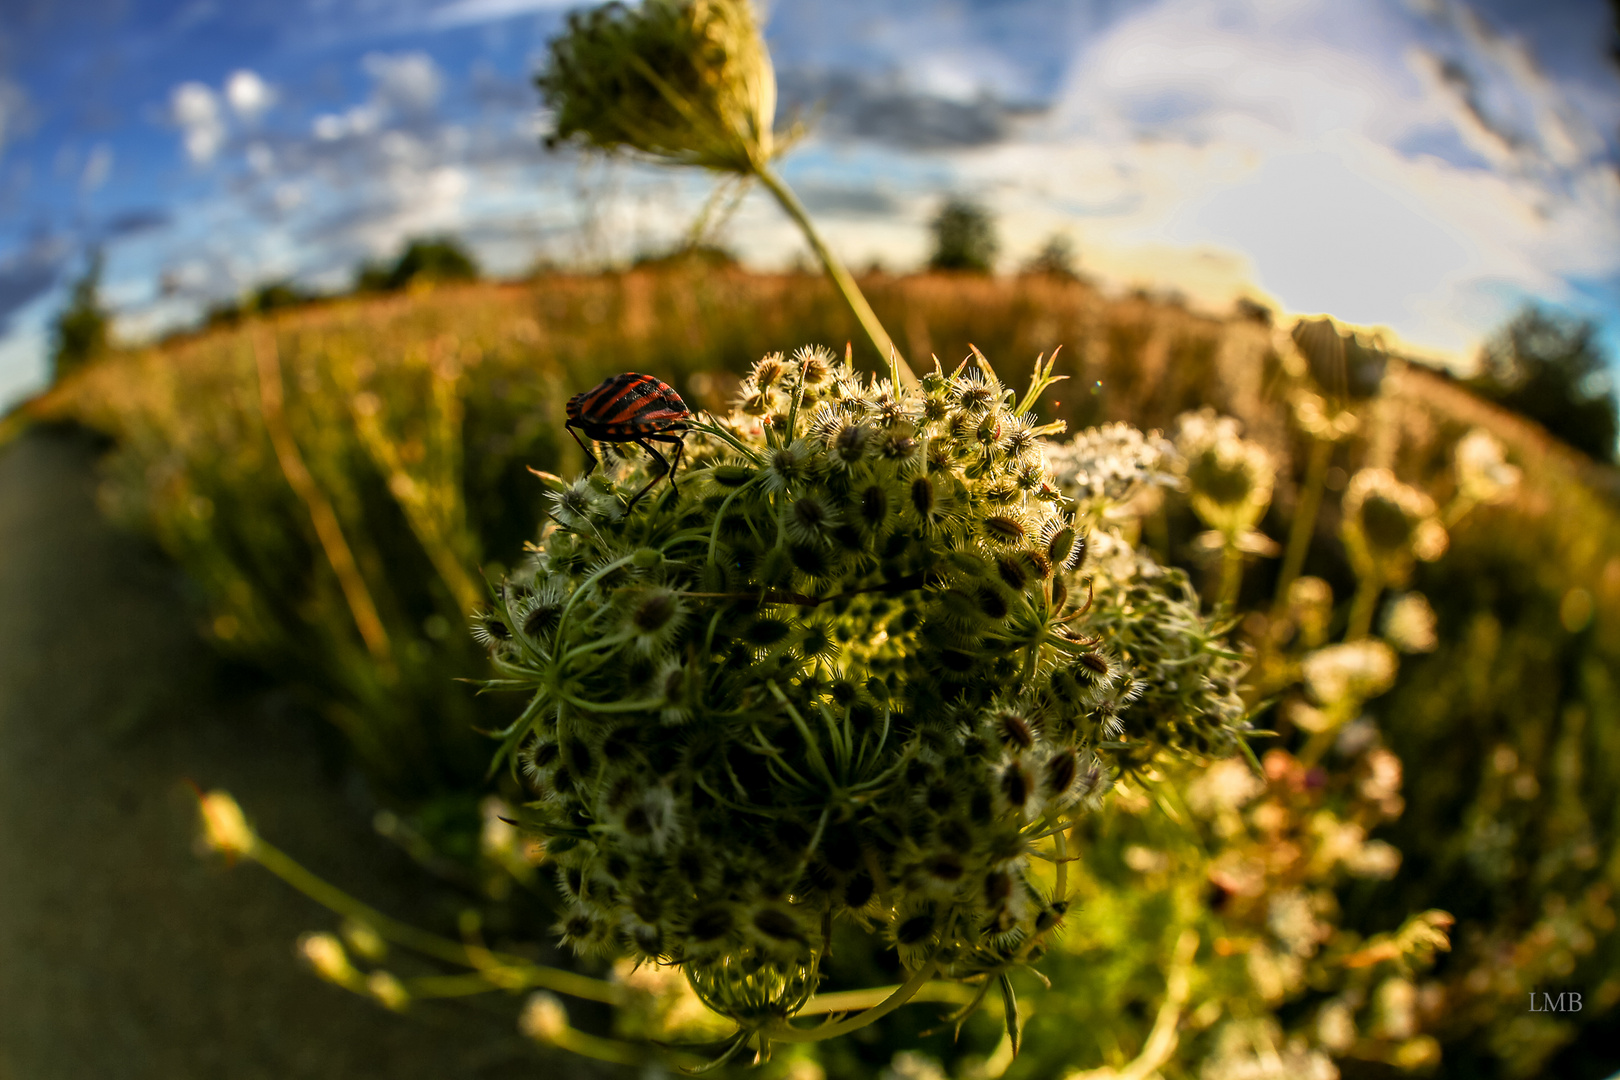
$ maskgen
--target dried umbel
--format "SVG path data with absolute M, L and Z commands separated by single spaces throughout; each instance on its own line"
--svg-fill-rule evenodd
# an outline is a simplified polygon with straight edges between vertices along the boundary
M 1174 573 L 1100 582 L 1089 603 L 1072 508 L 1043 467 L 1028 413 L 1051 371 L 1041 368 L 1021 403 L 986 363 L 926 375 L 915 390 L 858 375 L 823 350 L 761 360 L 728 421 L 694 421 L 687 473 L 625 513 L 625 498 L 643 482 L 642 466 L 622 462 L 591 477 L 587 498 L 556 481 L 558 507 L 524 568 L 507 579 L 480 625 L 501 624 L 509 633 L 485 635 L 508 686 L 534 695 L 503 744 L 538 796 L 521 816 L 542 837 L 570 906 L 558 929 L 574 949 L 681 965 L 703 1001 L 752 1032 L 776 1031 L 812 993 L 833 924 L 847 920 L 886 940 L 909 969 L 962 978 L 1000 973 L 1035 956 L 1068 903 L 1028 874 L 1035 847 L 1105 792 L 1116 772 L 1165 750 L 1228 746 L 1244 719 L 1230 687 L 1234 672 Z
M 1364 469 L 1351 478 L 1344 497 L 1342 535 L 1353 566 L 1360 577 L 1383 584 L 1404 584 L 1416 560 L 1434 561 L 1444 554 L 1448 546 L 1448 534 L 1438 518 L 1434 501 L 1426 494 L 1399 481 L 1386 469 Z
M 1198 598 L 1184 570 L 1158 565 L 1147 553 L 1135 552 L 1128 563 L 1124 558 L 1100 559 L 1090 587 L 1093 595 L 1088 631 L 1111 643 L 1122 659 L 1121 694 L 1130 705 L 1113 718 L 1113 727 L 1128 743 L 1115 750 L 1122 761 L 1144 762 L 1160 746 L 1170 746 L 1206 757 L 1220 757 L 1237 752 L 1245 723 L 1245 706 L 1238 690 L 1249 661 L 1215 633 L 1200 613 Z
M 567 31 L 551 43 L 550 63 L 535 80 L 556 119 L 552 142 L 577 141 L 606 151 L 626 148 L 669 162 L 749 175 L 761 170 L 778 153 L 773 134 L 777 82 L 748 0 L 646 0 L 635 8 L 617 3 L 569 15 Z
M 1260 444 L 1241 438 L 1241 422 L 1234 418 L 1218 416 L 1209 408 L 1181 415 L 1177 421 L 1176 448 L 1185 461 L 1186 484 L 1194 511 L 1211 528 L 1234 544 L 1254 529 L 1270 503 L 1276 468 L 1270 454 Z
M 1300 320 L 1291 331 L 1290 338 L 1313 384 L 1341 406 L 1376 396 L 1380 390 L 1390 358 L 1380 343 L 1348 330 L 1341 331 L 1330 318 L 1314 320 Z
M 1099 521 L 1115 515 L 1146 487 L 1181 487 L 1177 473 L 1186 467 L 1175 447 L 1157 431 L 1145 433 L 1125 423 L 1111 423 L 1083 431 L 1067 442 L 1046 447 L 1046 465 L 1066 495 L 1076 500 L 1081 518 Z

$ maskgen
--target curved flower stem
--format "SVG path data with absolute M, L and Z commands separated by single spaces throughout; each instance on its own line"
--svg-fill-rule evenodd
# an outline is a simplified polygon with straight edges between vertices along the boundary
M 707 563 L 712 566 L 715 562 L 719 531 L 726 512 L 729 508 L 733 500 L 753 486 L 758 477 L 756 476 L 739 487 L 725 498 L 715 515 L 715 521 L 708 539 Z
M 600 579 L 630 562 L 633 556 L 625 555 L 606 564 L 585 578 L 570 595 L 558 620 L 559 627 L 565 629 L 570 626 L 569 616 L 578 600 Z M 562 634 L 560 630 L 555 648 L 555 653 L 562 654 Z
M 899 985 L 839 992 L 815 995 L 796 1015 L 803 1016 L 839 1013 L 873 1008 L 900 989 Z M 959 983 L 944 981 L 935 981 L 924 984 L 909 1000 L 910 1004 L 933 1003 L 961 1005 L 973 999 L 976 992 L 973 987 Z
M 643 1065 L 652 1060 L 670 1056 L 650 1047 L 592 1035 L 572 1026 L 567 1026 L 551 1033 L 546 1043 L 571 1053 L 612 1064 L 632 1066 Z M 701 1060 L 683 1054 L 675 1056 L 677 1065 L 695 1065 Z
M 1190 969 L 1199 944 L 1199 935 L 1188 927 L 1181 934 L 1176 944 L 1167 979 L 1166 995 L 1142 1050 L 1135 1059 L 1118 1069 L 1106 1067 L 1099 1069 L 1069 1073 L 1064 1080 L 1147 1080 L 1169 1062 L 1179 1042 L 1178 1027 L 1190 990 Z
M 1054 899 L 1061 902 L 1067 901 L 1067 871 L 1068 857 L 1066 835 L 1068 824 L 1065 820 L 1063 828 L 1054 833 L 1055 865 Z
M 1382 582 L 1373 574 L 1365 574 L 1358 579 L 1358 586 L 1350 610 L 1348 625 L 1344 640 L 1348 643 L 1369 636 L 1379 596 L 1382 591 Z
M 756 465 L 762 464 L 762 459 L 758 453 L 741 442 L 728 432 L 720 425 L 712 422 L 693 419 L 687 422 L 690 429 L 708 434 L 720 439 L 739 452 Z
M 1243 566 L 1243 552 L 1237 545 L 1235 537 L 1229 536 L 1223 546 L 1221 575 L 1216 607 L 1216 618 L 1229 618 L 1235 610 L 1241 586 Z
M 1274 613 L 1279 615 L 1286 605 L 1288 588 L 1301 572 L 1315 529 L 1326 473 L 1330 462 L 1333 443 L 1327 440 L 1315 439 L 1312 446 L 1306 472 L 1292 524 L 1283 563 L 1278 575 L 1274 603 Z
M 938 966 L 936 961 L 931 960 L 921 966 L 913 976 L 882 1001 L 853 1017 L 824 1024 L 812 1029 L 795 1028 L 785 1021 L 767 1030 L 766 1034 L 772 1041 L 802 1043 L 815 1042 L 840 1036 L 869 1025 L 913 999 L 933 976 Z
M 907 386 L 916 387 L 919 381 L 902 357 L 851 275 L 834 253 L 827 247 L 803 206 L 789 187 L 767 166 L 760 166 L 755 174 L 800 228 L 837 288 L 851 308 L 877 350 L 882 362 L 895 367 L 901 381 Z
M 474 957 L 468 946 L 391 918 L 316 876 L 282 851 L 255 835 L 246 855 L 298 891 L 333 912 L 370 926 L 378 935 L 398 945 L 444 962 L 477 969 L 477 977 L 489 981 L 491 989 L 542 988 L 584 999 L 613 1004 L 623 1001 L 623 989 L 615 984 L 562 970 L 533 964 L 518 957 L 481 950 L 482 957 Z M 491 978 L 491 965 L 499 965 L 500 981 Z

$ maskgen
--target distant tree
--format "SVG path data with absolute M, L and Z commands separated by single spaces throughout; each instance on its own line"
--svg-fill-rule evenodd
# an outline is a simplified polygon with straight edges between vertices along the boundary
M 681 245 L 661 253 L 648 252 L 639 255 L 633 260 L 632 267 L 655 269 L 687 268 L 702 270 L 718 270 L 738 267 L 740 263 L 735 254 L 722 246 L 704 243 L 693 245 Z
M 934 251 L 929 262 L 930 269 L 990 273 L 999 247 L 993 220 L 987 210 L 976 202 L 954 197 L 946 203 L 931 223 L 934 239 Z
M 1597 340 L 1597 326 L 1593 321 L 1533 304 L 1526 307 L 1492 337 L 1481 350 L 1479 371 L 1468 384 L 1484 397 L 1535 420 L 1560 439 L 1602 461 L 1614 461 L 1620 420 L 1610 364 Z
M 388 262 L 379 260 L 366 260 L 357 268 L 354 286 L 354 291 L 364 293 L 384 292 L 390 289 L 389 280 L 394 268 Z
M 244 306 L 250 310 L 261 314 L 280 309 L 304 305 L 318 299 L 318 294 L 306 289 L 287 279 L 283 279 L 266 283 L 252 292 Z
M 74 284 L 68 304 L 58 315 L 53 326 L 52 366 L 54 379 L 58 380 L 108 350 L 110 317 L 101 303 L 99 289 L 104 262 L 102 253 L 98 251 L 92 255 L 90 263 L 83 276 Z
M 244 304 L 239 300 L 224 300 L 210 305 L 206 310 L 203 317 L 203 326 L 210 328 L 224 326 L 235 326 L 240 322 L 244 314 Z
M 1067 233 L 1053 233 L 1042 247 L 1026 265 L 1026 273 L 1055 277 L 1070 280 L 1077 280 L 1079 276 L 1076 267 L 1077 259 L 1074 242 Z
M 320 294 L 300 286 L 290 279 L 279 279 L 264 284 L 247 292 L 237 299 L 219 302 L 208 308 L 204 316 L 204 326 L 235 326 L 246 316 L 271 312 L 306 305 L 322 298 Z
M 388 289 L 400 289 L 415 281 L 457 281 L 476 280 L 480 275 L 480 269 L 474 257 L 459 241 L 449 237 L 428 239 L 418 239 L 410 241 L 390 271 L 386 283 Z
M 481 271 L 475 258 L 459 241 L 450 237 L 412 239 L 392 263 L 384 261 L 366 261 L 357 269 L 354 289 L 358 292 L 383 292 L 400 290 L 415 281 L 467 281 L 479 279 Z

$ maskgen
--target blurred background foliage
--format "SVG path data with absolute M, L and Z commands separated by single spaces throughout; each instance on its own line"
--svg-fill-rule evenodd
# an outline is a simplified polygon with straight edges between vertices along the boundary
M 953 366 L 975 344 L 1002 368 L 1062 346 L 1056 372 L 1070 376 L 1041 407 L 1073 431 L 1115 420 L 1155 429 L 1205 405 L 1236 418 L 1276 464 L 1273 498 L 1249 541 L 1237 529 L 1221 543 L 1245 571 L 1235 586 L 1240 632 L 1256 652 L 1256 694 L 1281 701 L 1262 717 L 1264 778 L 1233 772 L 1225 789 L 1183 783 L 1168 764 L 1089 821 L 1078 903 L 1061 946 L 1043 965 L 1055 988 L 1020 987 L 1031 1014 L 1024 1053 L 1013 1061 L 994 1016 L 974 1018 L 957 1042 L 919 1007 L 821 1049 L 827 1076 L 1050 1076 L 1144 1060 L 1167 1002 L 1175 1005 L 1165 1076 L 1331 1076 L 1289 1033 L 1308 1030 L 1348 1077 L 1407 1069 L 1460 1077 L 1607 1076 L 1618 1064 L 1605 1038 L 1620 1002 L 1620 945 L 1612 908 L 1620 867 L 1620 483 L 1612 471 L 1549 435 L 1602 452 L 1598 418 L 1541 404 L 1553 388 L 1614 422 L 1581 328 L 1532 311 L 1490 345 L 1481 378 L 1467 385 L 1385 355 L 1376 342 L 1321 322 L 1284 333 L 1257 304 L 1221 319 L 1145 293 L 1109 299 L 1075 276 L 1062 244 L 1018 279 L 954 274 L 870 275 L 861 286 L 914 365 L 935 353 Z M 528 467 L 571 473 L 584 463 L 561 427 L 567 397 L 620 370 L 655 372 L 696 408 L 723 409 L 749 364 L 776 348 L 855 341 L 856 364 L 875 370 L 877 358 L 834 288 L 819 276 L 750 274 L 719 260 L 664 260 L 601 276 L 546 273 L 519 284 L 456 283 L 470 269 L 428 243 L 373 281 L 412 285 L 405 293 L 286 305 L 256 301 L 211 330 L 60 367 L 57 385 L 24 408 L 23 419 L 78 422 L 111 436 L 102 499 L 112 517 L 157 539 L 197 583 L 199 623 L 217 645 L 296 687 L 337 726 L 403 836 L 464 869 L 513 860 L 482 800 L 490 745 L 480 734 L 510 710 L 461 682 L 488 674 L 465 619 L 539 523 L 542 489 Z M 1404 657 L 1392 688 L 1324 737 L 1287 697 L 1302 651 L 1345 633 L 1360 583 L 1343 538 L 1341 499 L 1353 475 L 1383 468 L 1442 507 L 1451 550 L 1392 584 L 1426 595 L 1435 617 L 1433 650 Z M 1135 508 L 1137 535 L 1162 560 L 1189 568 L 1213 605 L 1223 568 L 1187 500 L 1173 494 Z M 1486 499 L 1457 460 L 1465 436 L 1479 428 L 1494 436 L 1523 481 Z M 1330 592 L 1321 628 L 1286 603 L 1302 574 Z M 1425 972 L 1436 924 L 1408 919 L 1434 908 L 1453 913 L 1452 950 Z M 1530 1014 L 1528 993 L 1585 990 L 1580 1014 Z M 892 979 L 892 957 L 842 957 L 849 986 Z M 1385 874 L 1345 872 L 1373 839 L 1399 852 Z M 964 226 L 963 259 L 988 237 Z M 93 278 L 73 311 L 95 311 Z M 1374 592 L 1381 626 L 1393 609 Z M 1522 409 L 1545 428 L 1483 399 Z
M 51 357 L 53 378 L 59 378 L 108 351 L 111 317 L 99 295 L 104 262 L 102 255 L 98 252 L 91 255 L 89 264 L 84 273 L 75 283 L 68 304 L 55 320 Z
M 930 269 L 941 271 L 958 271 L 987 274 L 993 267 L 1000 247 L 994 221 L 983 206 L 969 199 L 957 197 L 947 200 L 930 223 L 933 240 L 933 250 L 928 263 Z

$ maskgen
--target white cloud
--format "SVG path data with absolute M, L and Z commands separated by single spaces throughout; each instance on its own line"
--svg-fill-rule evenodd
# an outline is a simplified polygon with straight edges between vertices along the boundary
M 238 117 L 248 123 L 254 122 L 276 102 L 275 90 L 251 69 L 239 69 L 230 76 L 225 85 L 225 97 Z
M 364 57 L 361 65 L 374 81 L 374 97 L 381 103 L 406 113 L 422 113 L 431 110 L 442 92 L 444 79 L 438 67 L 426 53 L 418 51 L 398 54 L 371 53 Z
M 80 177 L 80 190 L 86 193 L 93 192 L 101 187 L 110 176 L 114 160 L 114 152 L 107 143 L 99 143 L 92 149 Z
M 324 114 L 316 118 L 312 125 L 312 133 L 317 140 L 329 142 L 352 136 L 367 136 L 378 130 L 384 119 L 381 108 L 375 104 L 368 103 L 354 106 L 340 114 Z
M 1346 5 L 1324 0 L 1162 0 L 1098 36 L 1079 54 L 1049 116 L 1007 142 L 959 157 L 961 178 L 989 195 L 1012 233 L 1031 244 L 1067 217 L 1077 223 L 1083 260 L 1094 273 L 1179 286 L 1214 304 L 1254 284 L 1294 312 L 1326 311 L 1355 322 L 1389 325 L 1405 342 L 1461 353 L 1525 294 L 1572 300 L 1572 278 L 1620 273 L 1620 186 L 1600 135 L 1538 69 L 1520 41 L 1492 36 L 1471 14 L 1434 26 L 1387 2 Z
M 174 122 L 181 128 L 186 152 L 193 162 L 203 164 L 210 162 L 218 152 L 226 137 L 226 128 L 218 97 L 208 86 L 198 82 L 187 82 L 178 85 L 171 91 L 171 115 Z
M 263 142 L 254 142 L 247 147 L 246 158 L 249 166 L 254 173 L 262 176 L 267 175 L 274 169 L 276 162 L 275 152 Z

